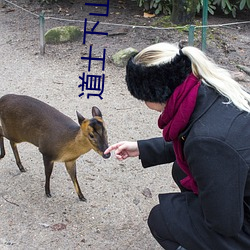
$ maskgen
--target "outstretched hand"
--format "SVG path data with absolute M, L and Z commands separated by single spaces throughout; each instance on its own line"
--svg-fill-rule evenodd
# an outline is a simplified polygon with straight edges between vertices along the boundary
M 139 151 L 137 142 L 122 141 L 122 142 L 117 143 L 112 145 L 108 148 L 106 150 L 104 153 L 105 154 L 107 154 L 114 150 L 115 150 L 115 155 L 118 160 L 123 160 L 129 157 L 134 157 L 139 156 Z

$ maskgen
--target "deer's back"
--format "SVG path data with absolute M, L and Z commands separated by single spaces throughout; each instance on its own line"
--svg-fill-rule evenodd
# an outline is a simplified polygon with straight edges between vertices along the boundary
M 17 142 L 27 141 L 39 147 L 42 142 L 48 140 L 55 144 L 57 140 L 70 140 L 66 137 L 72 137 L 72 133 L 75 134 L 79 127 L 74 121 L 59 111 L 47 104 L 43 102 L 28 96 L 20 95 L 9 94 L 4 96 L 0 98 L 0 116 L 3 132 L 5 137 L 14 141 Z

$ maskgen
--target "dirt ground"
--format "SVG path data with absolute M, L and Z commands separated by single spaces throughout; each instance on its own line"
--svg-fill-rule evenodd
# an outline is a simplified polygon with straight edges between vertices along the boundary
M 147 226 L 147 217 L 152 207 L 158 203 L 158 194 L 178 191 L 171 178 L 171 165 L 143 169 L 138 158 L 129 159 L 123 162 L 117 161 L 113 156 L 109 159 L 105 160 L 92 151 L 80 157 L 77 161 L 78 181 L 88 202 L 79 201 L 71 181 L 62 163 L 56 163 L 51 180 L 52 199 L 47 198 L 44 193 L 45 178 L 42 156 L 34 146 L 24 143 L 19 145 L 19 152 L 27 173 L 21 173 L 16 165 L 9 143 L 5 139 L 6 155 L 1 161 L 0 194 L 0 249 L 157 249 L 161 249 L 151 235 Z M 109 36 L 101 36 L 87 35 L 87 44 L 83 45 L 81 41 L 56 45 L 46 45 L 46 53 L 43 57 L 39 53 L 39 25 L 38 18 L 9 4 L 0 10 L 0 76 L 1 96 L 11 92 L 33 96 L 55 107 L 76 121 L 76 110 L 90 118 L 92 105 L 98 106 L 102 111 L 108 132 L 110 144 L 123 140 L 138 140 L 162 135 L 157 126 L 158 114 L 147 109 L 144 104 L 131 97 L 126 88 L 124 79 L 125 69 L 114 66 L 110 57 L 121 48 L 133 47 L 139 50 L 150 44 L 161 41 L 177 42 L 188 39 L 187 32 L 172 29 L 168 30 L 159 30 L 127 27 L 121 26 L 123 24 L 151 26 L 160 18 L 144 19 L 142 10 L 129 0 L 113 1 L 116 3 L 110 3 L 109 17 L 88 16 L 90 12 L 99 11 L 92 6 L 86 7 L 82 1 L 73 1 L 69 4 L 64 1 L 50 7 L 46 6 L 41 7 L 34 1 L 21 1 L 14 2 L 34 13 L 38 14 L 45 9 L 45 16 L 58 17 L 66 19 L 81 20 L 86 19 L 120 25 L 99 25 L 98 30 L 102 32 L 108 32 Z M 208 55 L 238 75 L 242 84 L 249 88 L 249 76 L 239 71 L 236 65 L 250 66 L 250 23 L 209 29 L 207 48 Z M 107 50 L 105 70 L 106 81 L 102 100 L 97 96 L 79 98 L 80 91 L 78 87 L 82 73 L 87 71 L 87 63 L 80 58 L 87 55 L 90 44 L 92 44 L 95 57 L 101 57 L 103 49 Z M 235 19 L 217 17 L 209 17 L 209 24 L 228 23 L 246 21 L 247 17 Z M 74 24 L 83 28 L 83 22 L 69 22 L 46 19 L 45 28 Z M 93 62 L 91 72 L 101 74 L 101 62 Z M 195 44 L 200 46 L 200 37 L 196 35 Z

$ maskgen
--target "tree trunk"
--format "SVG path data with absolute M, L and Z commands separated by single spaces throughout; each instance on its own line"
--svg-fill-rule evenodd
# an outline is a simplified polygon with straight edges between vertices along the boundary
M 171 16 L 171 19 L 172 23 L 179 25 L 193 24 L 195 16 L 196 12 L 196 8 L 198 3 L 198 0 L 173 0 L 172 2 L 173 4 Z

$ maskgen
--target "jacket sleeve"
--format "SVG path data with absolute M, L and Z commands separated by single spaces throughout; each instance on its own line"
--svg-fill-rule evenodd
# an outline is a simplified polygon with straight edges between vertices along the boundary
M 204 216 L 205 222 L 210 229 L 215 231 L 218 233 L 228 237 L 237 235 L 243 226 L 244 214 L 244 207 L 243 203 L 245 186 L 248 172 L 248 167 L 246 163 L 234 148 L 233 148 L 224 141 L 207 137 L 197 137 L 187 141 L 184 147 L 184 153 L 193 176 L 198 186 L 199 192 L 198 196 Z
M 144 140 L 140 140 L 138 141 L 139 153 L 140 153 L 139 157 L 141 160 L 142 166 L 145 168 L 157 165 L 169 163 L 175 161 L 175 154 L 173 148 L 173 146 L 171 142 L 166 142 L 163 137 L 157 137 L 159 138 L 155 138 Z

